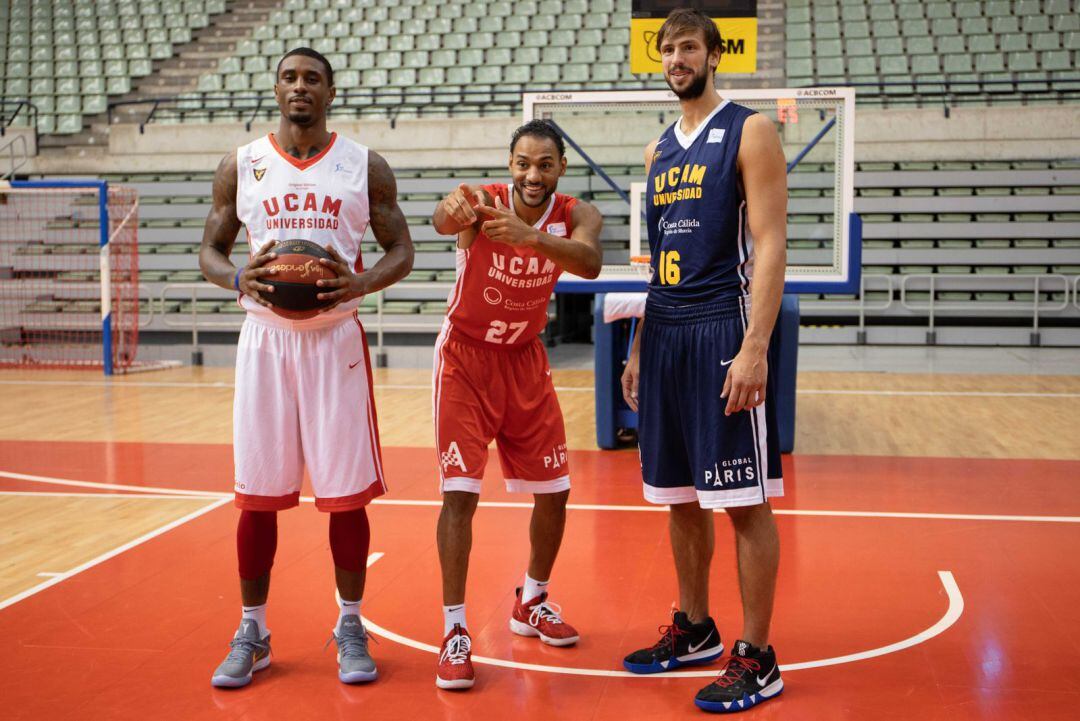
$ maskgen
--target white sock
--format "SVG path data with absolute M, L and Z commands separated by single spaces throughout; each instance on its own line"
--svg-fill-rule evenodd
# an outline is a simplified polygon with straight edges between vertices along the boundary
M 242 619 L 250 619 L 255 621 L 259 630 L 260 638 L 265 638 L 269 633 L 266 626 L 266 603 L 258 606 L 242 606 Z
M 526 572 L 521 598 L 521 602 L 525 604 L 539 597 L 548 587 L 549 581 L 538 581 L 531 578 Z
M 359 616 L 361 607 L 362 599 L 355 601 L 346 601 L 338 596 L 338 600 L 340 611 L 336 629 L 340 629 L 341 623 L 345 616 L 352 615 Z
M 455 624 L 461 625 L 462 629 L 467 629 L 465 613 L 465 603 L 447 606 L 443 605 L 444 623 L 444 637 L 453 629 Z

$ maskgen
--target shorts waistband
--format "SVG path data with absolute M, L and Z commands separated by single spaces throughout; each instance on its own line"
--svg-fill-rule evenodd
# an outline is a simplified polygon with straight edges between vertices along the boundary
M 680 325 L 719 319 L 731 319 L 740 318 L 744 312 L 749 312 L 750 299 L 747 295 L 737 297 L 691 304 L 673 306 L 654 301 L 650 298 L 646 300 L 645 317 L 650 324 L 656 322 L 672 325 Z
M 248 311 L 245 318 L 245 322 L 271 329 L 299 332 L 310 332 L 336 328 L 346 323 L 360 322 L 359 313 L 355 309 L 348 312 L 323 314 L 310 319 L 302 320 L 292 320 L 269 313 L 260 313 Z

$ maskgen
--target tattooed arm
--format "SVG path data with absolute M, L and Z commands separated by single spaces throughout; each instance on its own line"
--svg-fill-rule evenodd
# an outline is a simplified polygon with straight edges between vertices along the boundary
M 373 151 L 369 151 L 368 187 L 370 214 L 370 224 L 376 240 L 385 252 L 382 258 L 371 268 L 359 274 L 354 273 L 333 249 L 328 249 L 335 261 L 321 260 L 323 264 L 333 268 L 338 274 L 338 279 L 318 281 L 318 286 L 332 289 L 318 295 L 320 299 L 334 299 L 333 305 L 383 289 L 404 278 L 413 269 L 414 249 L 406 220 L 397 202 L 396 180 L 390 167 L 382 157 Z
M 223 288 L 241 291 L 263 306 L 270 306 L 259 294 L 273 292 L 273 288 L 258 281 L 265 276 L 271 275 L 276 271 L 261 267 L 277 256 L 272 251 L 274 243 L 267 243 L 239 273 L 230 259 L 230 254 L 241 225 L 237 215 L 236 201 L 237 189 L 237 169 L 236 152 L 226 155 L 220 162 L 214 177 L 212 194 L 213 204 L 206 220 L 199 256 L 200 269 L 207 280 Z

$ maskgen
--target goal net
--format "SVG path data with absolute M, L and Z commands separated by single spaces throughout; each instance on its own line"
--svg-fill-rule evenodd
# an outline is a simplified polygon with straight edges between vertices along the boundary
M 138 273 L 138 199 L 135 189 L 109 185 L 101 181 L 18 181 L 0 186 L 0 365 L 49 368 L 102 368 L 106 374 L 130 370 L 135 363 L 139 324 Z

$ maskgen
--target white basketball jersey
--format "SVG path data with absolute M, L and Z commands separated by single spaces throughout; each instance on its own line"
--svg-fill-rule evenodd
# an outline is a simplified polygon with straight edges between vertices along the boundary
M 238 182 L 237 189 L 237 216 L 246 227 L 252 257 L 267 242 L 301 239 L 313 241 L 321 246 L 331 245 L 356 272 L 363 271 L 360 247 L 369 222 L 368 173 L 368 148 L 334 133 L 327 147 L 314 157 L 304 160 L 293 157 L 280 148 L 272 133 L 237 149 Z M 304 321 L 293 321 L 282 318 L 244 295 L 240 303 L 251 314 L 272 324 L 300 327 L 319 326 L 342 320 L 360 304 L 360 298 L 340 304 L 332 311 Z

